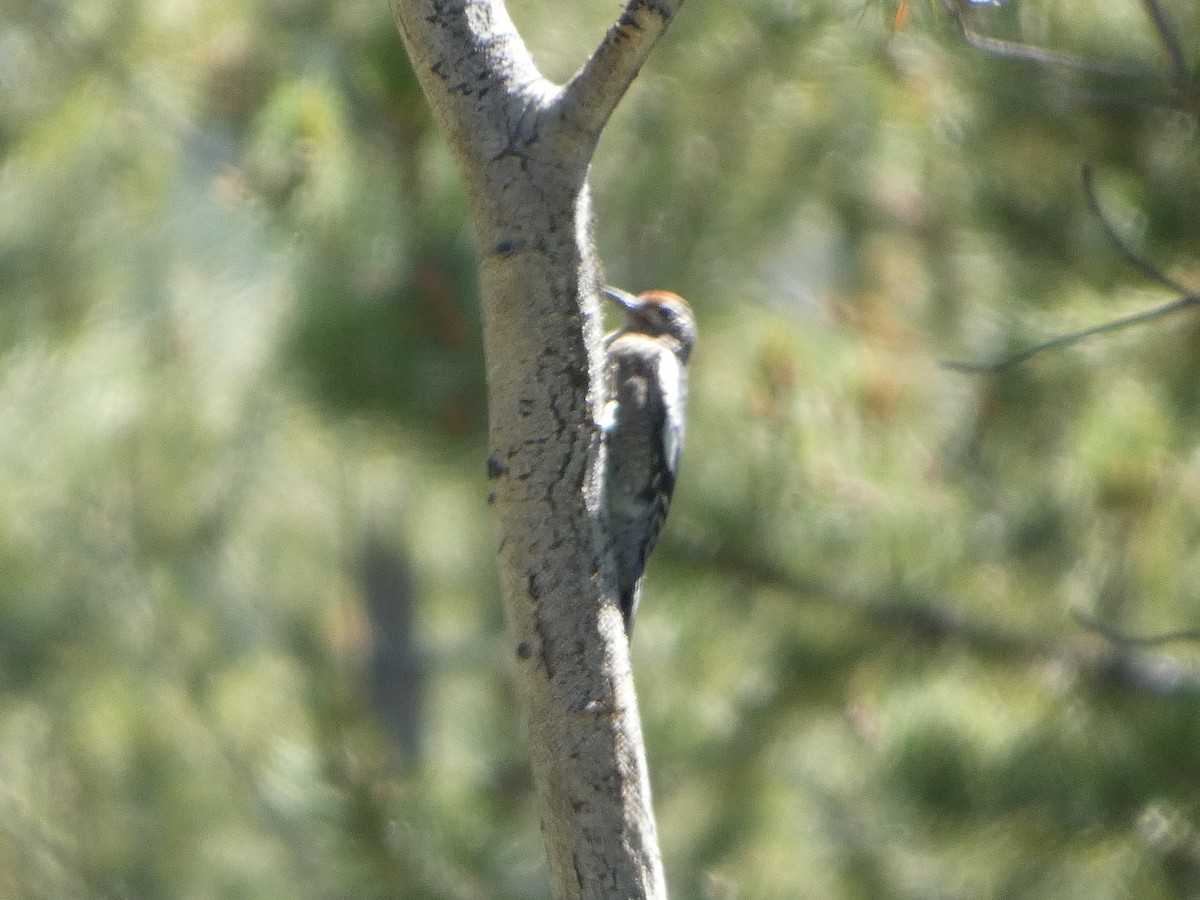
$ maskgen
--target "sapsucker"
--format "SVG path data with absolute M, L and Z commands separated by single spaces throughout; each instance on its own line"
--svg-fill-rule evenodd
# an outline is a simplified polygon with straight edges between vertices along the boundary
M 676 480 L 684 436 L 687 389 L 686 365 L 696 340 L 696 324 L 691 309 L 679 295 L 664 291 L 651 291 L 636 297 L 616 288 L 606 287 L 603 292 L 624 309 L 624 323 L 604 338 L 607 362 L 607 399 L 601 423 L 606 447 L 606 461 L 603 505 L 614 552 L 620 606 L 627 632 L 630 636 L 641 593 L 641 582 L 646 561 L 655 545 L 667 515 Z

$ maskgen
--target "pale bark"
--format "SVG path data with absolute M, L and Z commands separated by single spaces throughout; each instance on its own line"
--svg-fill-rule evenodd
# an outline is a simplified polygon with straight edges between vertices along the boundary
M 457 159 L 468 196 L 479 263 L 489 401 L 489 471 L 499 526 L 499 567 L 513 655 L 524 710 L 553 892 L 556 898 L 666 897 L 629 658 L 599 506 L 602 452 L 596 420 L 602 401 L 600 273 L 593 243 L 587 176 L 591 156 L 607 119 L 683 0 L 630 2 L 591 58 L 565 88 L 546 81 L 536 69 L 501 0 L 392 0 L 395 15 L 418 77 Z

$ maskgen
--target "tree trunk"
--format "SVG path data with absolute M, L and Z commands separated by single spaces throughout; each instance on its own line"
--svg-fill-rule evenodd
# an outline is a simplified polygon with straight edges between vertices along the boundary
M 525 713 L 550 874 L 555 898 L 666 897 L 641 732 L 608 540 L 599 511 L 603 451 L 596 422 L 603 400 L 599 265 L 593 243 L 587 171 L 604 123 L 683 0 L 630 2 L 585 66 L 565 87 L 554 86 L 538 73 L 501 0 L 392 0 L 395 16 L 419 79 L 458 162 L 466 187 L 479 265 L 489 400 L 489 474 L 499 525 L 499 565 L 510 638 Z

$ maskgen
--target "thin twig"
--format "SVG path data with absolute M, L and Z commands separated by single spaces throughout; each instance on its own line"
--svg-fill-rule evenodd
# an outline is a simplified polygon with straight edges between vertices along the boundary
M 1054 66 L 1074 69 L 1108 77 L 1139 78 L 1152 74 L 1141 68 L 1105 63 L 1026 44 L 1004 40 L 979 33 L 968 25 L 962 10 L 955 0 L 943 0 L 944 7 L 957 26 L 965 41 L 980 51 L 1003 58 L 1046 66 Z
M 1173 84 L 1179 92 L 1185 94 L 1190 90 L 1191 74 L 1176 32 L 1168 20 L 1158 0 L 1143 0 L 1143 4 L 1152 22 L 1169 62 Z
M 974 362 L 945 359 L 939 360 L 939 365 L 948 370 L 974 374 L 994 374 L 1022 363 L 1044 352 L 1069 346 L 1096 335 L 1147 323 L 1200 303 L 1200 295 L 1190 294 L 1158 307 L 1136 313 L 1081 330 L 1060 335 L 1014 354 L 992 362 Z
M 1072 610 L 1072 616 L 1080 626 L 1105 638 L 1114 644 L 1145 647 L 1161 646 L 1165 644 L 1188 641 L 1200 641 L 1200 627 L 1183 629 L 1152 635 L 1137 635 L 1129 634 L 1076 610 Z
M 914 596 L 898 600 L 894 586 L 881 585 L 874 591 L 859 593 L 837 583 L 795 574 L 766 560 L 748 557 L 734 552 L 719 552 L 715 559 L 711 553 L 697 554 L 692 560 L 747 583 L 790 592 L 796 602 L 810 602 L 845 611 L 859 617 L 860 621 L 893 637 L 961 643 L 976 653 L 1012 662 L 1050 660 L 1066 663 L 1083 677 L 1095 683 L 1115 684 L 1165 697 L 1200 698 L 1200 670 L 1167 655 L 1152 653 L 1133 647 L 1095 649 L 1070 638 L 1062 639 L 1036 631 L 1013 630 L 998 620 L 976 618 L 963 611 L 963 604 L 954 597 Z
M 1024 350 L 991 362 L 975 362 L 941 359 L 939 365 L 949 370 L 973 374 L 994 374 L 1022 363 L 1044 352 L 1073 345 L 1093 336 L 1147 323 L 1200 304 L 1200 294 L 1194 293 L 1167 275 L 1143 257 L 1138 255 L 1119 234 L 1105 213 L 1097 195 L 1092 167 L 1086 164 L 1082 170 L 1083 189 L 1089 207 L 1099 220 L 1109 241 L 1127 263 L 1142 274 L 1179 294 L 1176 299 L 1156 307 L 1122 317 L 1094 326 L 1054 337 Z
M 1084 164 L 1081 171 L 1081 176 L 1084 193 L 1089 207 L 1097 218 L 1110 242 L 1130 266 L 1155 281 L 1186 298 L 1191 292 L 1187 288 L 1168 276 L 1147 260 L 1135 253 L 1117 231 L 1100 204 L 1095 184 L 1094 170 L 1090 164 Z

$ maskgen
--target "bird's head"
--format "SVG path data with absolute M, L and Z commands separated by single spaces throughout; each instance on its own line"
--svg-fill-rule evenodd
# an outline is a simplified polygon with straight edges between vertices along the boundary
M 689 305 L 681 296 L 671 292 L 655 290 L 636 296 L 617 288 L 607 286 L 602 289 L 605 295 L 622 307 L 625 313 L 625 321 L 622 331 L 637 333 L 656 338 L 665 338 L 673 342 L 673 349 L 683 363 L 687 362 L 697 339 L 696 321 Z

